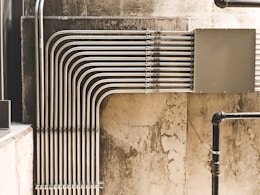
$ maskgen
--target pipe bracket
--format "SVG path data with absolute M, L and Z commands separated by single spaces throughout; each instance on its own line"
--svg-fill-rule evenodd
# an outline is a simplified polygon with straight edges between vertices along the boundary
M 220 175 L 220 166 L 219 162 L 215 162 L 211 161 L 211 172 L 213 176 L 217 176 Z

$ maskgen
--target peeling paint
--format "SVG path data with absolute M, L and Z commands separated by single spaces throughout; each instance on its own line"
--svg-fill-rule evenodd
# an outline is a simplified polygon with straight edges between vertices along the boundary
M 187 103 L 185 99 L 186 94 L 156 94 L 144 96 L 140 95 L 119 95 L 110 97 L 103 108 L 102 115 L 102 155 L 102 172 L 106 188 L 104 188 L 103 194 L 134 194 L 139 195 L 143 194 L 166 195 L 179 194 L 177 195 L 185 194 L 186 170 L 185 164 L 186 144 L 186 129 L 180 125 L 178 121 L 174 122 L 176 114 L 183 113 L 183 118 L 179 121 L 186 120 L 185 112 Z M 158 112 L 152 112 L 155 108 Z

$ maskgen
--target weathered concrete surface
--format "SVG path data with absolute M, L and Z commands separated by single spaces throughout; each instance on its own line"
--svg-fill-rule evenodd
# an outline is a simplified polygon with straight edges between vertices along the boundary
M 10 129 L 10 133 L 1 138 L 0 139 L 0 174 L 1 172 L 0 181 L 0 194 L 7 195 L 33 195 L 33 133 L 32 128 L 27 125 L 19 125 L 13 124 Z
M 209 149 L 211 142 L 211 133 L 212 129 L 210 121 L 213 113 L 220 110 L 227 111 L 260 111 L 259 93 L 241 94 L 183 94 L 112 95 L 103 103 L 102 122 L 102 153 L 101 158 L 102 166 L 101 173 L 105 183 L 105 187 L 102 193 L 106 195 L 131 195 L 156 194 L 160 195 L 177 194 L 198 195 L 211 193 L 211 176 L 209 164 L 211 157 Z M 196 28 L 260 28 L 259 9 L 247 8 L 229 8 L 223 9 L 217 8 L 211 0 L 192 1 L 188 0 L 158 0 L 146 1 L 110 0 L 106 1 L 100 0 L 74 0 L 68 1 L 62 0 L 58 1 L 46 0 L 44 15 L 53 15 L 102 16 L 103 18 L 89 18 L 61 20 L 51 23 L 45 20 L 45 26 L 47 30 L 46 39 L 52 33 L 63 28 L 72 29 L 139 29 L 152 28 L 174 30 L 188 30 L 188 23 L 190 31 Z M 221 159 L 220 194 L 245 194 L 256 195 L 260 193 L 259 186 L 260 176 L 259 163 L 260 134 L 258 130 L 259 122 L 255 121 L 224 121 L 221 125 Z M 33 19 L 24 19 L 23 43 L 24 113 L 24 121 L 33 121 L 34 114 L 34 90 L 33 83 L 34 62 L 33 55 L 34 51 L 33 42 Z M 181 17 L 183 22 L 177 24 L 169 22 L 165 19 L 153 26 L 139 20 L 128 18 L 128 22 L 115 18 L 132 16 L 163 17 Z M 34 14 L 34 0 L 25 0 L 25 16 Z M 106 20 L 108 16 L 114 16 L 114 18 Z
M 105 188 L 103 190 L 103 194 L 133 194 L 140 195 L 145 194 L 158 195 L 185 194 L 186 172 L 185 162 L 186 152 L 186 123 L 187 117 L 186 106 L 187 108 L 186 94 L 182 93 L 174 93 L 170 94 L 156 94 L 136 95 L 130 94 L 110 96 L 104 103 L 101 121 L 102 128 L 101 151 L 102 173 L 105 184 Z
M 99 0 L 61 0 L 57 1 L 49 0 L 45 0 L 45 10 L 44 14 L 50 16 L 109 16 L 151 16 L 154 8 L 153 0 L 105 0 L 107 1 Z M 34 8 L 35 0 L 24 0 L 24 11 L 26 16 L 34 15 Z
M 211 120 L 213 113 L 218 111 L 233 112 L 248 112 L 259 111 L 260 109 L 259 103 L 260 99 L 257 93 L 251 93 L 247 94 L 190 94 L 188 100 L 188 119 L 187 154 L 187 194 L 193 194 L 198 195 L 211 193 L 211 176 L 209 163 L 211 159 L 211 153 L 209 147 L 212 141 L 212 127 Z M 260 166 L 259 168 L 260 152 L 259 148 L 260 140 L 260 134 L 259 129 L 260 119 L 256 120 L 227 120 L 222 122 L 220 128 L 220 149 L 221 153 L 220 158 L 221 163 L 220 188 L 220 194 L 237 194 L 239 195 L 250 194 L 254 195 L 259 193 L 259 184 Z
M 45 0 L 45 8 L 44 15 L 51 16 L 57 15 L 62 16 L 103 16 L 130 17 L 134 16 L 165 17 L 186 17 L 190 19 L 190 29 L 199 28 L 211 28 L 215 27 L 230 28 L 251 28 L 255 26 L 260 27 L 260 22 L 258 19 L 260 14 L 257 8 L 229 8 L 221 9 L 216 7 L 213 0 L 203 0 L 199 1 L 183 0 L 109 0 L 61 0 L 57 1 L 49 0 Z M 34 10 L 35 0 L 24 0 L 24 12 L 26 16 L 34 15 Z

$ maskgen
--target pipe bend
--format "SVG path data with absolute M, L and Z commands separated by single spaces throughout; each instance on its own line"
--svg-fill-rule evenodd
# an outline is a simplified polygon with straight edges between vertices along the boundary
M 217 6 L 221 8 L 223 8 L 227 7 L 228 2 L 227 4 L 226 0 L 214 0 L 214 1 L 216 5 Z
M 211 122 L 212 122 L 212 123 L 217 125 L 221 123 L 222 119 L 226 118 L 225 117 L 225 113 L 221 111 L 220 111 L 218 112 L 217 112 L 213 114 Z

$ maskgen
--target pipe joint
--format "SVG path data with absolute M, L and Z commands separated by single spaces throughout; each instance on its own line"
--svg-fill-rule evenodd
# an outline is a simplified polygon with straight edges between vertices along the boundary
M 211 161 L 211 172 L 213 176 L 218 176 L 220 173 L 220 166 L 219 162 L 215 162 Z
M 214 0 L 214 1 L 216 5 L 217 6 L 221 8 L 223 8 L 227 7 L 228 3 L 226 0 Z
M 211 122 L 216 125 L 219 125 L 225 117 L 225 116 L 224 112 L 218 112 L 214 114 L 212 118 L 212 121 Z

